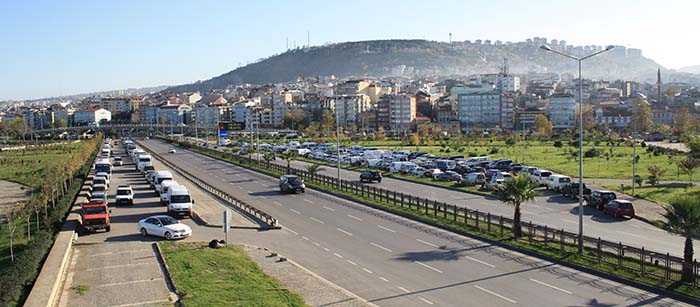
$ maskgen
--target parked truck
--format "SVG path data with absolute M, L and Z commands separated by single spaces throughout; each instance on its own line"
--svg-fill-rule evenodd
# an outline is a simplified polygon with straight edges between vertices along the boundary
M 87 202 L 82 204 L 80 212 L 80 227 L 83 231 L 88 232 L 93 232 L 100 229 L 105 229 L 108 233 L 111 228 L 110 222 L 109 211 L 107 202 L 101 201 L 96 202 Z

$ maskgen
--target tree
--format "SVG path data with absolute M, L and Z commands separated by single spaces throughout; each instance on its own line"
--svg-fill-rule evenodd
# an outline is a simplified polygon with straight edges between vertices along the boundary
M 690 130 L 691 124 L 691 116 L 689 110 L 686 108 L 682 108 L 676 113 L 675 113 L 673 117 L 674 125 L 675 130 L 679 132 L 685 132 Z
M 283 129 L 291 129 L 294 123 L 294 120 L 293 115 L 291 110 L 287 109 L 284 114 L 282 125 Z
M 547 136 L 551 134 L 553 127 L 551 123 L 548 118 L 544 115 L 540 114 L 535 117 L 534 122 L 534 126 L 537 132 L 543 135 L 547 135 Z
M 313 181 L 313 179 L 317 174 L 317 173 L 326 169 L 320 166 L 320 164 L 309 164 L 305 165 L 305 167 L 306 170 L 309 174 Z
M 14 264 L 15 261 L 14 254 L 14 239 L 15 233 L 18 227 L 16 220 L 18 220 L 22 213 L 23 209 L 22 204 L 10 207 L 5 207 L 3 210 L 8 221 L 8 227 L 9 243 L 11 260 Z
M 636 98 L 634 101 L 634 107 L 630 126 L 638 132 L 645 132 L 651 127 L 652 123 L 652 114 L 651 109 L 648 103 L 644 100 L 640 98 Z
M 655 186 L 658 184 L 659 179 L 666 173 L 666 169 L 663 169 L 657 165 L 649 165 L 647 168 L 650 174 L 648 178 L 648 181 L 650 185 Z
M 375 139 L 378 141 L 384 141 L 385 139 L 385 131 L 383 127 L 379 127 L 377 131 L 373 134 L 375 134 Z
M 321 116 L 320 127 L 320 131 L 325 131 L 334 130 L 335 124 L 335 117 L 333 113 L 329 110 L 323 110 Z
M 411 142 L 412 145 L 416 146 L 416 151 L 418 147 L 417 146 L 420 145 L 421 141 L 419 135 L 417 134 L 412 134 L 410 138 Z
M 521 174 L 510 181 L 505 182 L 503 186 L 499 188 L 498 193 L 499 199 L 507 204 L 514 206 L 513 229 L 512 227 L 514 238 L 518 239 L 522 236 L 521 221 L 521 212 L 520 208 L 522 204 L 533 200 L 539 194 L 536 190 L 537 186 L 529 180 L 527 176 Z
M 700 160 L 690 157 L 688 157 L 678 162 L 678 168 L 679 166 L 681 172 L 688 175 L 689 177 L 689 185 L 692 185 L 692 178 L 695 171 L 700 165 Z
M 287 165 L 287 173 L 290 173 L 291 171 L 291 161 L 296 159 L 296 153 L 293 152 L 288 150 L 280 154 L 280 158 L 286 161 Z
M 663 206 L 666 212 L 662 215 L 667 219 L 664 225 L 666 229 L 685 238 L 684 251 L 684 260 L 682 268 L 682 281 L 687 282 L 692 282 L 694 278 L 693 269 L 693 254 L 694 254 L 692 238 L 700 235 L 700 199 L 697 195 L 691 197 L 679 198 L 673 201 L 669 205 Z

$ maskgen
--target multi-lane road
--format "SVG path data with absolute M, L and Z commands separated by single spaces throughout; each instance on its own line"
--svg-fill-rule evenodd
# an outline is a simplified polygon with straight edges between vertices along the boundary
M 276 179 L 240 167 L 182 149 L 175 154 L 166 154 L 170 146 L 160 141 L 151 140 L 141 142 L 147 149 L 163 154 L 164 158 L 201 178 L 206 178 L 209 184 L 229 192 L 243 200 L 275 216 L 283 226 L 283 230 L 263 232 L 241 232 L 234 236 L 234 240 L 268 247 L 276 250 L 338 285 L 380 306 L 593 306 L 642 305 L 665 306 L 682 304 L 666 298 L 534 258 L 522 255 L 478 241 L 444 231 L 311 190 L 304 194 L 284 195 L 279 193 Z

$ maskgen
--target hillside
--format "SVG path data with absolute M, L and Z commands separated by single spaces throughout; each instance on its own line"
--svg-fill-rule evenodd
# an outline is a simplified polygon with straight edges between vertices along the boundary
M 397 76 L 414 77 L 428 75 L 467 75 L 477 73 L 497 73 L 504 58 L 508 59 L 511 73 L 542 72 L 577 72 L 576 62 L 541 50 L 534 44 L 518 43 L 507 46 L 481 45 L 458 42 L 452 43 L 418 40 L 379 40 L 374 41 L 349 42 L 291 50 L 234 70 L 209 80 L 168 88 L 174 92 L 199 91 L 204 92 L 242 83 L 261 84 L 294 80 L 300 76 L 335 75 L 339 77 L 382 77 Z M 628 56 L 613 52 L 585 61 L 584 76 L 611 80 L 620 79 L 642 81 L 653 81 L 659 64 L 642 56 Z M 697 75 L 682 74 L 680 81 L 687 79 L 698 81 Z
M 682 72 L 697 74 L 700 74 L 700 65 L 695 65 L 693 66 L 684 67 L 679 69 L 678 70 Z

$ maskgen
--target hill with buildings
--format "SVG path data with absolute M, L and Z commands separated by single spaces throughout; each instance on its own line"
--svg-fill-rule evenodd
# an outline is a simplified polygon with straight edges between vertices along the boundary
M 338 77 L 405 77 L 467 75 L 499 72 L 506 58 L 510 73 L 521 74 L 536 72 L 577 73 L 577 66 L 575 61 L 542 50 L 538 47 L 545 42 L 550 43 L 553 49 L 573 54 L 584 55 L 605 48 L 601 46 L 572 46 L 557 40 L 547 41 L 543 38 L 533 38 L 524 42 L 510 43 L 485 41 L 443 42 L 420 40 L 381 40 L 339 43 L 293 49 L 258 61 L 205 81 L 172 87 L 168 91 L 177 92 L 208 91 L 246 83 L 261 84 L 290 81 L 302 76 L 334 75 Z M 584 77 L 611 80 L 621 79 L 626 80 L 654 82 L 659 65 L 654 61 L 643 56 L 641 50 L 619 46 L 609 52 L 586 61 L 583 72 Z M 675 72 L 661 68 L 667 81 L 698 83 L 698 75 Z

